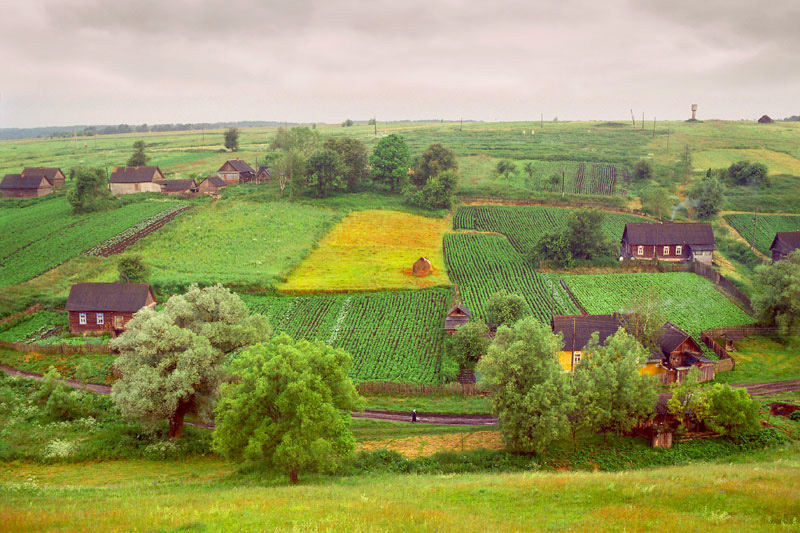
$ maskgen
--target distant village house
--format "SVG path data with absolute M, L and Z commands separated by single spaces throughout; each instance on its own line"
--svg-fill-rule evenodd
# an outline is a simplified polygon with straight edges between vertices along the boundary
M 758 119 L 758 123 L 763 123 L 761 124 L 769 123 L 773 123 L 774 121 L 772 118 L 767 115 L 763 115 Z
M 272 180 L 271 172 L 271 168 L 264 166 L 260 166 L 256 175 L 256 181 L 260 182 Z
M 22 176 L 27 177 L 31 177 L 41 176 L 47 179 L 54 188 L 58 188 L 64 185 L 66 180 L 65 174 L 61 170 L 60 168 L 52 167 L 25 167 L 22 173 Z
M 238 159 L 234 160 L 228 160 L 220 167 L 217 173 L 219 177 L 228 183 L 238 183 L 251 181 L 255 180 L 256 174 L 253 168 L 243 160 Z
M 198 191 L 197 185 L 193 179 L 176 179 L 174 180 L 166 180 L 160 183 L 161 185 L 161 193 L 168 195 L 185 195 L 194 193 Z
M 136 312 L 145 307 L 155 308 L 156 300 L 150 284 L 144 283 L 78 283 L 72 285 L 66 306 L 69 316 L 70 332 L 75 335 L 112 333 L 116 335 L 124 331 L 126 325 Z
M 770 247 L 773 261 L 778 261 L 786 259 L 789 254 L 800 248 L 800 231 L 795 231 L 793 232 L 777 232 Z
M 198 192 L 205 194 L 217 194 L 219 190 L 229 185 L 223 179 L 217 176 L 212 176 L 204 179 L 197 185 Z
M 161 187 L 160 182 L 166 182 L 165 178 L 159 167 L 155 166 L 138 166 L 134 167 L 123 166 L 119 167 L 115 167 L 109 179 L 109 187 L 112 193 L 118 195 L 145 192 L 161 192 Z
M 715 239 L 711 225 L 707 223 L 671 223 L 627 223 L 622 236 L 620 254 L 622 258 L 643 259 L 673 262 L 696 262 L 708 264 L 713 263 L 713 252 L 716 248 Z
M 44 196 L 53 192 L 53 186 L 44 176 L 24 176 L 20 174 L 7 174 L 0 183 L 0 191 L 2 191 L 2 197 L 7 198 L 28 198 Z
M 447 334 L 451 334 L 455 333 L 456 329 L 469 322 L 471 312 L 467 307 L 460 303 L 450 308 L 446 315 L 445 322 L 445 330 Z

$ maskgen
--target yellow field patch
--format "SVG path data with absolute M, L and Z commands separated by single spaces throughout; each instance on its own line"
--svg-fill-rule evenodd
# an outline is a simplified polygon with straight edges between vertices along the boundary
M 450 284 L 443 260 L 442 239 L 450 224 L 450 218 L 432 218 L 399 212 L 383 210 L 370 210 L 350 213 L 325 236 L 314 251 L 291 273 L 287 281 L 280 286 L 280 290 L 290 292 L 334 291 L 421 288 Z M 414 277 L 411 272 L 413 263 L 422 256 L 431 260 L 433 272 L 425 277 Z
M 763 149 L 715 149 L 702 151 L 692 154 L 694 167 L 699 170 L 704 170 L 710 168 L 726 168 L 736 161 L 747 160 L 754 162 L 761 162 L 767 166 L 770 174 L 783 174 L 800 176 L 800 160 L 786 153 Z
M 393 439 L 387 439 L 362 442 L 358 444 L 358 450 L 365 450 L 386 449 L 396 451 L 408 458 L 426 457 L 441 451 L 462 451 L 478 449 L 503 449 L 502 434 L 498 431 L 479 431 L 436 435 L 425 435 Z

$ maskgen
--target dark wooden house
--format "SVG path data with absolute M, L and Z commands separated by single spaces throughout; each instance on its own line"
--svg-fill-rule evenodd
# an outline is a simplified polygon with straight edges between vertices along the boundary
M 699 344 L 686 332 L 672 323 L 668 322 L 662 327 L 661 334 L 657 341 L 658 349 L 653 351 L 648 362 L 648 368 L 652 365 L 661 370 L 654 373 L 654 375 L 667 374 L 666 378 L 661 378 L 663 383 L 681 382 L 692 367 L 698 367 L 701 374 L 700 381 L 712 381 L 715 376 L 715 363 L 703 355 L 703 351 Z
M 217 176 L 211 176 L 202 180 L 197 186 L 198 192 L 205 194 L 217 194 L 219 190 L 229 185 L 223 179 Z
M 792 232 L 777 232 L 770 247 L 773 261 L 778 261 L 786 259 L 786 257 L 794 251 L 800 248 L 800 231 L 796 231 Z
M 55 189 L 64 185 L 66 177 L 60 168 L 50 167 L 25 167 L 21 175 L 26 177 L 31 176 L 42 176 L 46 178 Z
M 271 168 L 264 166 L 260 166 L 256 174 L 256 181 L 260 182 L 272 180 L 271 172 Z
M 764 124 L 767 123 L 773 123 L 774 121 L 772 118 L 767 115 L 763 115 L 758 119 L 758 123 Z
M 255 170 L 243 160 L 237 159 L 235 160 L 228 160 L 220 167 L 217 173 L 219 177 L 228 183 L 237 183 L 254 181 L 256 176 Z
M 551 318 L 551 328 L 554 333 L 561 333 L 563 340 L 563 345 L 558 354 L 559 362 L 563 370 L 572 371 L 581 359 L 583 350 L 595 332 L 598 333 L 598 340 L 600 344 L 604 343 L 608 337 L 616 333 L 624 324 L 625 315 L 613 314 L 609 315 L 558 315 Z
M 446 315 L 445 322 L 445 331 L 449 334 L 453 334 L 457 328 L 469 322 L 471 311 L 463 304 L 459 303 L 450 308 Z
M 66 306 L 69 316 L 70 333 L 78 335 L 83 334 L 95 334 L 110 333 L 116 335 L 123 331 L 127 322 L 131 319 L 136 312 L 145 307 L 155 308 L 156 303 L 155 296 L 149 284 L 145 283 L 78 283 L 72 285 Z
M 24 176 L 20 174 L 7 174 L 0 183 L 0 191 L 2 191 L 2 197 L 7 198 L 29 198 L 43 196 L 50 194 L 53 190 L 53 186 L 44 176 Z
M 109 188 L 113 194 L 128 194 L 144 192 L 161 192 L 161 183 L 166 181 L 164 175 L 158 166 L 122 166 L 114 168 L 109 178 Z
M 627 223 L 622 236 L 620 252 L 621 258 L 642 259 L 675 262 L 696 262 L 711 264 L 713 260 L 713 252 L 716 248 L 715 239 L 711 225 L 707 223 L 676 223 L 670 222 L 661 224 L 657 223 Z
M 197 185 L 193 179 L 176 179 L 174 180 L 167 180 L 160 182 L 162 194 L 171 195 L 189 195 L 198 192 Z

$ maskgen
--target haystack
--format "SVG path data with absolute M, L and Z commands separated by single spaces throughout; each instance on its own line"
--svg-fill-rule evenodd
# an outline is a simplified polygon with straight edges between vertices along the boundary
M 423 277 L 430 275 L 432 271 L 432 267 L 431 263 L 428 259 L 424 257 L 420 257 L 413 265 L 412 269 L 412 273 L 414 276 Z

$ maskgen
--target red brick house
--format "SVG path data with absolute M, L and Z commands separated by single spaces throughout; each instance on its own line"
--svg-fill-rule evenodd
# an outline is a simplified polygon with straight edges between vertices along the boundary
M 72 285 L 66 306 L 69 316 L 70 332 L 74 335 L 111 333 L 115 336 L 123 331 L 127 322 L 131 319 L 136 312 L 145 307 L 155 308 L 156 300 L 150 284 L 145 283 L 77 283 Z
M 228 183 L 236 183 L 254 181 L 256 177 L 256 172 L 251 166 L 244 161 L 239 159 L 234 160 L 228 160 L 221 166 L 217 172 L 219 177 Z
M 65 176 L 60 168 L 42 167 L 25 167 L 21 175 L 25 177 L 34 176 L 32 177 L 41 176 L 46 178 L 54 188 L 62 187 L 65 183 Z
M 800 248 L 800 231 L 796 231 L 792 232 L 777 232 L 770 247 L 773 261 L 778 261 L 786 259 L 786 257 L 794 251 Z
M 24 176 L 20 174 L 7 174 L 0 183 L 0 191 L 2 191 L 2 197 L 7 198 L 28 198 L 44 196 L 53 192 L 53 186 L 44 176 Z
M 711 225 L 707 223 L 655 223 L 627 223 L 621 239 L 620 258 L 643 259 L 676 262 L 696 262 L 711 264 L 713 260 L 713 252 L 716 248 L 715 239 Z

